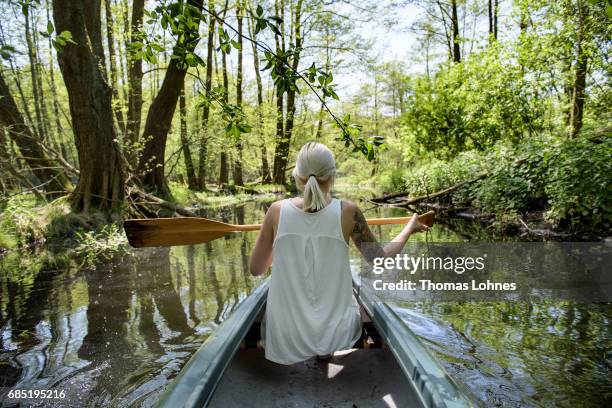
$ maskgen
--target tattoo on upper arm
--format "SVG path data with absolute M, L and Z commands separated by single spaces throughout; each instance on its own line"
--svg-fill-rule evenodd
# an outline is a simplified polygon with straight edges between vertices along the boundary
M 380 257 L 384 257 L 384 251 L 371 231 L 362 212 L 358 208 L 355 212 L 354 217 L 355 224 L 351 236 L 355 244 L 367 260 L 371 262 L 373 258 Z

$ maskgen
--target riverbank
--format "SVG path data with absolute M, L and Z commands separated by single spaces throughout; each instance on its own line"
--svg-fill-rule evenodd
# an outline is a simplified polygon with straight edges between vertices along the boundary
M 407 207 L 420 206 L 427 209 L 435 209 L 443 216 L 477 221 L 500 233 L 538 236 L 542 238 L 565 240 L 597 240 L 610 236 L 612 227 L 612 164 L 609 159 L 609 153 L 612 149 L 612 138 L 605 136 L 561 140 L 546 138 L 537 138 L 519 146 L 501 144 L 491 150 L 483 152 L 471 151 L 462 153 L 449 160 L 430 158 L 411 168 L 401 168 L 385 171 L 376 177 L 376 184 L 381 186 L 382 197 L 365 197 L 371 203 Z
M 66 196 L 42 205 L 33 194 L 21 194 L 9 198 L 0 209 L 0 255 L 14 249 L 38 247 L 43 245 L 58 251 L 70 249 L 87 255 L 91 253 L 97 255 L 106 251 L 115 251 L 120 247 L 128 244 L 121 226 L 122 220 L 110 221 L 101 214 L 79 214 L 71 212 Z M 263 202 L 276 200 L 288 191 L 285 186 L 253 184 L 242 187 L 229 185 L 222 189 L 210 184 L 205 191 L 191 191 L 184 185 L 177 183 L 170 183 L 173 199 L 172 204 L 185 208 L 196 214 L 207 210 L 236 205 L 255 200 Z M 168 216 L 176 215 L 166 208 L 161 215 Z

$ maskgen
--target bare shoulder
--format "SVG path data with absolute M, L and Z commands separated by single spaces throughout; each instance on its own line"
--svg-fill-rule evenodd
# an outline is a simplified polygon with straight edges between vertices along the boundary
M 346 200 L 342 200 L 342 210 L 343 218 L 345 218 L 349 220 L 353 220 L 355 216 L 355 214 L 362 212 L 361 211 L 358 206 L 358 205 L 351 201 Z
M 276 226 L 280 218 L 280 214 L 281 210 L 282 200 L 271 203 L 266 212 L 264 220 L 264 224 L 270 224 Z
M 342 225 L 346 238 L 352 232 L 355 226 L 358 216 L 361 212 L 357 204 L 351 201 L 346 200 L 342 200 Z
M 266 235 L 266 231 L 272 233 L 268 236 L 272 239 L 274 238 L 280 217 L 280 212 L 282 200 L 271 203 L 268 208 L 264 218 L 262 232 Z
M 269 207 L 266 213 L 266 217 L 271 217 L 277 219 L 280 213 L 281 206 L 283 200 L 279 200 L 272 203 Z
M 269 208 L 269 211 L 280 211 L 281 205 L 284 200 L 279 200 L 272 203 Z

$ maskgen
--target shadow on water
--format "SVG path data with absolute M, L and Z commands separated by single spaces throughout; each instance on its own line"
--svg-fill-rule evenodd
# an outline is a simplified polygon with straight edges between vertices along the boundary
M 233 234 L 202 245 L 128 251 L 108 261 L 101 260 L 94 268 L 80 266 L 77 260 L 45 253 L 13 253 L 0 258 L 0 387 L 64 389 L 67 397 L 61 406 L 152 406 L 165 387 L 208 336 L 261 281 L 249 276 L 248 261 L 256 233 Z M 597 406 L 612 395 L 610 306 L 567 302 L 535 303 L 502 302 L 456 303 L 419 303 L 395 305 L 396 309 L 453 376 L 467 384 L 474 394 L 487 405 L 510 406 L 566 405 Z M 249 202 L 238 206 L 202 210 L 202 216 L 238 224 L 260 222 L 270 203 Z M 415 237 L 422 242 L 460 242 L 468 239 L 487 240 L 486 231 L 438 225 L 428 234 Z M 401 210 L 376 208 L 366 211 L 366 217 L 406 215 Z M 388 240 L 401 226 L 375 227 L 380 240 Z M 359 263 L 359 256 L 352 248 L 352 263 Z

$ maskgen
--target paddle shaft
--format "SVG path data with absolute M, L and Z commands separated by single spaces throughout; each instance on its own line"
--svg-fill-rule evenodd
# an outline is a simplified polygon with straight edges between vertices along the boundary
M 184 218 L 135 219 L 124 221 L 124 227 L 128 240 L 133 247 L 140 247 L 186 245 L 208 242 L 234 232 L 256 231 L 261 229 L 261 224 L 252 224 L 240 225 L 230 224 L 204 218 Z M 407 224 L 412 217 L 393 217 L 389 218 L 375 218 L 366 220 L 369 225 Z M 419 215 L 419 221 L 423 224 L 430 226 L 434 223 L 434 211 Z
M 405 224 L 410 221 L 411 217 L 390 217 L 386 218 L 376 218 L 366 219 L 366 222 L 370 225 L 382 225 L 401 224 Z M 235 231 L 253 231 L 261 229 L 262 224 L 247 224 L 241 225 L 231 224 L 235 227 Z

